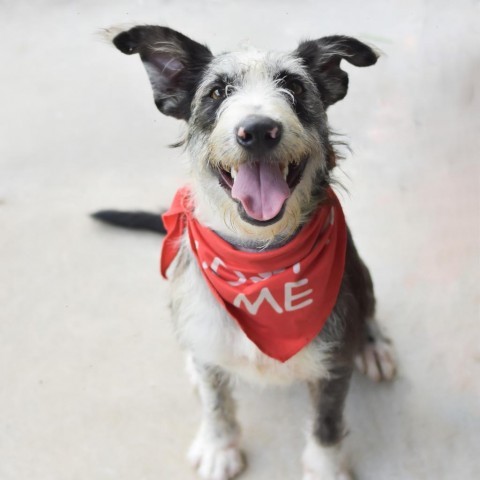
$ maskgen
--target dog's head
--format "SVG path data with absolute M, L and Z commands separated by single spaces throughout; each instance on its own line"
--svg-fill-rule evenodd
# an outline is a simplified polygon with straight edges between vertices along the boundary
M 139 54 L 148 74 L 153 90 L 156 107 L 163 113 L 186 121 L 188 126 L 187 145 L 189 150 L 197 216 L 203 223 L 227 237 L 235 237 L 239 240 L 266 243 L 292 235 L 308 217 L 321 199 L 323 190 L 328 183 L 330 170 L 335 166 L 335 154 L 329 139 L 326 109 L 346 95 L 348 87 L 348 74 L 339 67 L 342 58 L 356 66 L 369 66 L 376 62 L 377 56 L 370 47 L 351 37 L 331 36 L 301 43 L 296 50 L 290 53 L 261 52 L 250 50 L 214 56 L 208 48 L 169 28 L 154 26 L 138 26 L 114 36 L 113 44 L 125 54 Z

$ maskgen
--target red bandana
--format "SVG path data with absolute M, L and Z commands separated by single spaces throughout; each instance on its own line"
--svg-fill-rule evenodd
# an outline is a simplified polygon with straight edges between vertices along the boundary
M 166 272 L 179 250 L 179 243 L 186 227 L 189 236 L 191 249 L 196 257 L 206 282 L 217 300 L 235 320 L 250 340 L 265 354 L 283 363 L 297 353 L 319 334 L 335 305 L 344 271 L 346 244 L 346 225 L 341 206 L 333 191 L 328 189 L 329 203 L 320 206 L 311 219 L 290 242 L 279 248 L 262 252 L 246 252 L 237 250 L 211 230 L 203 226 L 194 218 L 190 190 L 186 187 L 178 190 L 171 207 L 162 217 L 168 233 L 164 241 L 161 257 L 161 273 L 166 279 Z

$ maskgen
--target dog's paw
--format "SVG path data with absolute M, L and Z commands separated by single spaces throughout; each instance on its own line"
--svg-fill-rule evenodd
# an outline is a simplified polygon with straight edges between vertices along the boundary
M 303 475 L 302 480 L 353 480 L 348 468 L 345 458 L 341 451 L 339 446 L 323 447 L 317 444 L 314 440 L 310 440 L 307 444 L 303 456 Z
M 234 442 L 225 446 L 206 441 L 199 435 L 192 445 L 188 453 L 188 460 L 197 471 L 198 475 L 205 480 L 229 480 L 233 478 L 245 469 L 245 462 L 243 454 Z
M 355 364 L 358 370 L 376 382 L 392 380 L 396 372 L 396 366 L 394 350 L 390 341 L 382 336 L 373 336 L 364 346 L 361 352 L 355 358 Z

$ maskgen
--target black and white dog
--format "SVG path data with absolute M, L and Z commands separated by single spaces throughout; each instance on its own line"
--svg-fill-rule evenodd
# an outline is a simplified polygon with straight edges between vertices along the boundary
M 378 57 L 370 47 L 353 38 L 342 36 L 331 36 L 303 42 L 291 53 L 263 52 L 252 50 L 215 55 L 206 47 L 171 29 L 157 26 L 138 26 L 126 31 L 110 32 L 114 45 L 125 54 L 139 54 L 152 85 L 156 105 L 162 113 L 186 121 L 187 135 L 184 141 L 190 157 L 188 182 L 194 199 L 193 217 L 239 251 L 257 252 L 272 251 L 287 245 L 310 220 L 317 208 L 325 201 L 336 159 L 326 115 L 327 107 L 346 97 L 349 75 L 339 67 L 343 59 L 358 67 L 374 65 Z M 392 348 L 375 323 L 375 302 L 371 278 L 347 230 L 345 266 L 336 303 L 320 333 L 300 351 L 283 363 L 263 353 L 219 304 L 206 284 L 186 232 L 169 272 L 172 296 L 172 314 L 178 338 L 187 351 L 189 369 L 202 401 L 203 416 L 200 428 L 188 455 L 201 477 L 210 480 L 228 480 L 244 469 L 244 459 L 240 449 L 240 430 L 236 419 L 229 379 L 236 376 L 264 384 L 289 384 L 298 380 L 308 382 L 315 412 L 303 457 L 304 480 L 335 480 L 351 478 L 341 447 L 344 434 L 343 409 L 354 364 L 375 381 L 392 379 L 395 371 Z M 163 231 L 160 216 L 103 211 L 94 215 L 101 220 L 129 227 Z M 260 170 L 269 164 L 267 175 L 274 186 L 246 185 L 246 189 L 263 201 L 261 205 L 250 205 L 235 183 L 246 164 Z M 276 195 L 279 186 L 284 194 Z

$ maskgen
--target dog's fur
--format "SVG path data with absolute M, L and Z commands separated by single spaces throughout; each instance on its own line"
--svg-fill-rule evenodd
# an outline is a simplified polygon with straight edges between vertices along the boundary
M 346 96 L 349 76 L 339 67 L 342 58 L 355 66 L 370 66 L 378 57 L 370 47 L 350 37 L 333 36 L 302 42 L 293 53 L 266 53 L 253 50 L 213 55 L 208 48 L 169 28 L 153 26 L 137 26 L 127 31 L 116 32 L 112 43 L 125 54 L 140 54 L 152 86 L 156 105 L 161 112 L 187 122 L 187 135 L 184 141 L 190 156 L 190 183 L 195 200 L 195 217 L 238 249 L 254 251 L 275 248 L 289 241 L 326 197 L 326 188 L 332 183 L 331 173 L 336 163 L 336 155 L 327 122 L 326 108 Z M 305 480 L 348 479 L 350 474 L 340 448 L 345 432 L 342 413 L 354 362 L 361 370 L 375 380 L 393 378 L 395 368 L 390 343 L 382 336 L 374 319 L 375 303 L 371 278 L 348 233 L 345 272 L 336 304 L 324 328 L 315 340 L 284 364 L 265 355 L 250 341 L 213 297 L 205 282 L 185 236 L 170 273 L 172 295 L 171 310 L 178 338 L 189 354 L 189 370 L 201 396 L 204 419 L 188 456 L 202 478 L 210 480 L 226 480 L 238 474 L 245 466 L 239 447 L 239 432 L 229 379 L 236 375 L 261 384 L 287 384 L 300 380 L 309 383 L 315 414 L 303 458 Z M 252 152 L 240 145 L 235 135 L 241 122 L 252 114 L 272 119 L 283 128 L 278 145 L 263 154 L 261 161 L 270 162 L 297 176 L 282 210 L 275 218 L 262 222 L 250 217 L 243 206 L 231 197 L 231 183 L 239 164 L 252 161 Z M 117 224 L 163 231 L 158 217 L 130 215 L 106 211 L 95 214 L 97 218 Z

